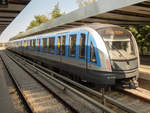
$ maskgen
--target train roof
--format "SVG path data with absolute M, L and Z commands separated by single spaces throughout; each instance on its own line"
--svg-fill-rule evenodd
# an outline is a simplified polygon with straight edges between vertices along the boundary
M 20 41 L 26 39 L 34 39 L 32 38 L 36 36 L 37 37 L 51 35 L 59 34 L 67 32 L 70 32 L 78 30 L 86 30 L 90 32 L 92 28 L 93 29 L 96 30 L 101 28 L 108 27 L 119 27 L 121 26 L 111 24 L 107 24 L 97 23 L 91 23 L 93 24 L 88 24 L 76 27 L 72 28 L 68 28 L 68 29 L 56 31 L 51 32 L 47 32 L 42 34 L 35 35 L 37 34 L 30 36 L 28 36 L 28 37 L 15 40 L 9 42 L 15 42 Z
M 80 27 L 89 27 L 96 30 L 97 29 L 105 27 L 119 27 L 121 26 L 111 24 L 107 24 L 97 23 L 91 23 L 93 24 L 88 24 Z

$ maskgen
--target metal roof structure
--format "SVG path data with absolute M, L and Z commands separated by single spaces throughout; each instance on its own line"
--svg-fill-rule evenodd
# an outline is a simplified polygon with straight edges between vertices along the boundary
M 120 25 L 135 24 L 150 24 L 150 0 L 98 0 L 98 1 L 93 3 L 93 4 L 87 6 L 76 10 L 70 13 L 60 17 L 50 22 L 48 22 L 32 29 L 28 31 L 17 36 L 18 37 L 25 37 L 37 34 L 54 31 L 64 29 L 70 28 L 78 26 L 96 22 L 101 23 L 107 23 Z
M 8 0 L 8 7 L 4 7 L 2 8 L 1 6 L 0 11 L 0 35 L 3 31 L 14 19 L 24 8 L 29 2 L 31 0 Z

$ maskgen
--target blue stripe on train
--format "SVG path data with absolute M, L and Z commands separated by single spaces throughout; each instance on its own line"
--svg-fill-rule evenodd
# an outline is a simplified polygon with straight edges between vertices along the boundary
M 86 59 L 85 59 L 80 58 L 79 51 L 80 53 L 80 34 L 82 33 L 86 34 L 85 50 L 85 58 L 87 57 L 87 62 L 88 61 L 90 63 L 99 67 L 101 67 L 101 63 L 99 54 L 97 46 L 95 41 L 92 35 L 88 33 L 88 32 L 84 30 L 82 30 L 73 32 L 59 34 L 53 35 L 42 36 L 37 38 L 36 39 L 36 43 L 37 43 L 37 39 L 40 39 L 40 53 L 44 54 L 48 54 L 50 55 L 52 54 L 48 53 L 48 46 L 49 38 L 51 37 L 55 37 L 55 53 L 52 55 L 58 56 L 57 53 L 57 44 L 58 36 L 66 36 L 65 51 L 65 56 L 61 56 L 65 58 L 70 58 L 82 61 L 84 61 L 85 63 Z M 69 35 L 72 35 L 75 34 L 77 35 L 76 44 L 77 45 L 76 48 L 76 56 L 74 57 L 70 57 L 68 53 L 69 49 Z M 94 47 L 96 58 L 96 63 L 90 61 L 90 45 L 92 41 Z M 47 52 L 42 52 L 42 40 L 43 38 L 47 38 Z M 34 39 L 36 38 L 34 38 L 32 39 L 26 40 L 28 39 L 24 39 L 24 41 L 28 41 L 29 44 L 29 40 L 33 40 Z M 37 47 L 35 47 L 34 51 L 37 51 Z M 88 53 L 87 55 L 87 51 L 86 49 L 88 49 Z M 88 45 L 87 43 L 88 41 Z M 26 46 L 25 47 L 26 49 Z

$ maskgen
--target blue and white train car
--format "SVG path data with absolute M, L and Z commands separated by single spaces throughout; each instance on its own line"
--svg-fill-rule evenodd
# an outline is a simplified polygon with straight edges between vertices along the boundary
M 88 25 L 61 31 L 32 36 L 27 38 L 11 41 L 8 43 L 9 47 L 8 48 L 23 55 L 44 63 L 53 67 L 57 67 L 58 69 L 66 71 L 79 78 L 85 80 L 98 84 L 107 85 L 114 85 L 117 83 L 121 83 L 124 85 L 130 86 L 131 83 L 137 86 L 138 71 L 139 63 L 139 57 L 137 45 L 135 39 L 131 33 L 125 29 L 115 25 L 95 23 Z

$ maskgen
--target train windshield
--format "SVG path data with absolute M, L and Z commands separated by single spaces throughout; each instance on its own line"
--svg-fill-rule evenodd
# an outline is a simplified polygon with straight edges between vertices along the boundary
M 131 38 L 132 37 L 131 33 L 124 29 L 119 27 L 110 27 L 108 28 L 104 28 L 97 30 L 98 32 L 103 38 L 109 52 L 110 56 L 111 59 L 114 60 L 124 60 L 137 58 L 136 57 L 133 41 Z

